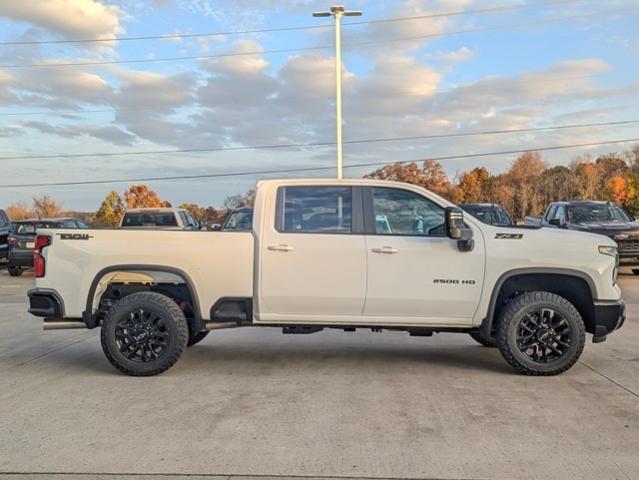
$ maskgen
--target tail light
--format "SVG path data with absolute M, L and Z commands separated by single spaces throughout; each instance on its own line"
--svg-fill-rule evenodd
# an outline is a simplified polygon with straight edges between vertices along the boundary
M 34 266 L 35 274 L 36 278 L 41 278 L 45 276 L 46 269 L 45 266 L 45 260 L 41 253 L 43 249 L 51 244 L 51 237 L 47 235 L 37 235 L 35 240 L 34 259 Z
M 18 239 L 15 237 L 10 235 L 7 239 L 7 244 L 10 245 L 15 245 L 18 243 Z

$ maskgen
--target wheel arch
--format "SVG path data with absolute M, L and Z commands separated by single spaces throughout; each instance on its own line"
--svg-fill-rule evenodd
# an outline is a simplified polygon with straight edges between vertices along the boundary
M 102 269 L 96 274 L 91 283 L 87 296 L 85 309 L 82 315 L 84 321 L 88 328 L 94 328 L 98 326 L 99 320 L 93 313 L 98 288 L 105 277 L 111 274 L 126 273 L 140 273 L 145 274 L 149 271 L 152 279 L 154 273 L 159 274 L 168 274 L 180 279 L 186 286 L 193 302 L 193 304 L 195 328 L 200 328 L 202 324 L 202 318 L 200 305 L 196 290 L 193 282 L 188 274 L 182 270 L 172 266 L 139 264 L 123 264 L 119 265 L 113 265 Z
M 593 333 L 595 328 L 594 313 L 594 301 L 597 297 L 597 290 L 596 285 L 592 278 L 584 272 L 577 270 L 558 268 L 523 268 L 508 271 L 502 274 L 494 285 L 491 295 L 487 314 L 480 326 L 481 334 L 487 337 L 493 337 L 494 325 L 504 302 L 513 297 L 516 292 L 539 290 L 552 292 L 565 298 L 573 304 L 582 316 L 588 332 Z

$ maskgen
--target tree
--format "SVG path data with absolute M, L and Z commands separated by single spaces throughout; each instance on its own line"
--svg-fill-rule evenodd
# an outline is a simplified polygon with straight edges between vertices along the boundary
M 451 199 L 454 188 L 442 167 L 438 162 L 431 160 L 425 160 L 421 169 L 415 162 L 407 163 L 396 163 L 388 165 L 371 173 L 366 175 L 365 178 L 396 181 L 414 184 L 426 188 L 435 193 Z
M 95 219 L 94 221 L 97 226 L 106 227 L 114 227 L 119 225 L 124 211 L 124 203 L 120 195 L 115 191 L 111 191 L 105 198 L 95 215 Z
M 158 194 L 154 191 L 149 189 L 147 185 L 142 184 L 140 185 L 133 185 L 124 193 L 124 197 L 126 208 L 130 209 L 133 208 L 152 208 L 171 207 L 170 202 L 161 200 Z
M 485 201 L 487 195 L 487 191 L 490 181 L 490 174 L 486 168 L 482 167 L 477 167 L 468 172 L 463 172 L 460 177 L 457 188 L 456 199 L 456 203 L 472 203 Z
M 255 202 L 255 198 L 256 192 L 253 188 L 244 194 L 237 194 L 229 196 L 223 201 L 223 207 L 228 210 L 232 210 L 243 207 L 253 207 Z
M 46 195 L 40 197 L 33 197 L 33 209 L 35 214 L 38 218 L 53 217 L 61 216 L 63 214 L 62 205 L 61 203 L 54 200 L 50 197 Z
M 6 207 L 5 211 L 8 216 L 10 220 L 15 221 L 27 219 L 35 216 L 35 213 L 31 210 L 26 202 L 17 202 Z

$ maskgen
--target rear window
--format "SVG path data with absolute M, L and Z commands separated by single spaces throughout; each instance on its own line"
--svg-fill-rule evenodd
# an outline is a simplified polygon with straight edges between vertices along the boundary
M 124 227 L 144 227 L 148 226 L 171 227 L 177 226 L 177 221 L 173 212 L 167 212 L 165 213 L 126 213 L 123 220 L 122 225 Z
M 14 229 L 15 233 L 19 234 L 30 235 L 35 235 L 37 229 L 54 228 L 61 228 L 61 225 L 59 223 L 45 222 L 19 222 L 14 224 Z

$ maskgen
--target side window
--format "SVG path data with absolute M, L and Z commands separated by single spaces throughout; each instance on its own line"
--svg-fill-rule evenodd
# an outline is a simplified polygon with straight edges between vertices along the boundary
M 555 214 L 557 209 L 557 205 L 552 205 L 549 210 L 546 217 L 546 221 L 549 221 L 553 218 Z
M 184 211 L 179 211 L 177 212 L 180 218 L 183 225 L 183 227 L 189 227 L 189 221 Z
M 282 187 L 279 192 L 281 212 L 277 220 L 277 230 L 286 233 L 324 233 L 347 234 L 352 233 L 352 187 L 317 187 L 305 186 L 303 187 Z
M 3 211 L 0 210 L 0 227 L 4 227 L 9 223 L 8 219 Z
M 558 207 L 555 214 L 553 218 L 558 220 L 562 223 L 566 222 L 565 221 L 565 209 L 563 206 L 559 206 L 561 207 Z
M 380 235 L 434 236 L 441 236 L 445 235 L 444 226 L 444 209 L 427 199 L 415 193 L 404 190 L 389 188 L 372 188 L 375 219 L 375 234 Z
M 188 221 L 188 225 L 191 227 L 195 227 L 199 224 L 197 222 L 190 212 L 184 212 L 186 217 Z

